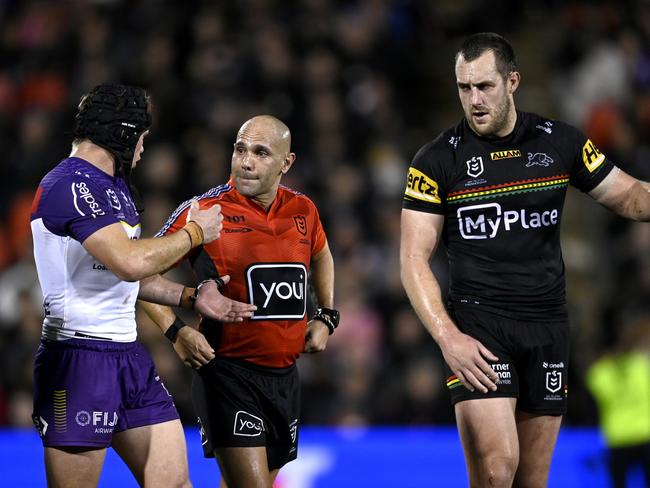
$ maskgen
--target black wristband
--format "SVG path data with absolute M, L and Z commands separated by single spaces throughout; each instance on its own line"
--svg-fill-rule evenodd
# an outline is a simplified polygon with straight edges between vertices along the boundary
M 312 319 L 316 319 L 322 321 L 328 327 L 330 336 L 334 331 L 338 327 L 340 319 L 340 314 L 338 310 L 321 307 L 317 309 Z
M 194 291 L 189 298 L 191 304 L 191 308 L 194 309 L 195 303 L 198 298 L 199 293 L 202 286 L 211 281 L 216 283 L 219 290 L 221 290 L 225 284 L 223 280 L 219 277 L 211 278 L 204 280 L 198 284 Z
M 176 317 L 174 321 L 165 332 L 164 335 L 173 343 L 175 343 L 178 334 L 181 328 L 185 327 L 187 324 L 183 320 L 178 317 Z

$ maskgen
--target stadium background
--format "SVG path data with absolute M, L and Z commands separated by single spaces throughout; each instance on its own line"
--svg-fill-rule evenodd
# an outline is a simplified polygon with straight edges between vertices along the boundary
M 400 283 L 398 264 L 399 218 L 405 171 L 416 149 L 462 117 L 454 82 L 453 55 L 464 35 L 488 29 L 505 35 L 515 46 L 523 79 L 516 96 L 517 108 L 564 120 L 585 130 L 597 146 L 628 173 L 650 180 L 650 3 L 642 1 L 599 2 L 442 0 L 438 1 L 338 0 L 203 2 L 83 0 L 67 1 L 0 1 L 0 406 L 0 427 L 31 427 L 31 362 L 38 343 L 42 318 L 41 297 L 33 262 L 28 221 L 32 195 L 40 178 L 68 153 L 74 109 L 81 94 L 104 80 L 138 84 L 149 89 L 155 104 L 155 121 L 135 176 L 145 197 L 143 236 L 153 235 L 178 203 L 227 180 L 232 142 L 241 123 L 254 114 L 271 113 L 284 120 L 292 130 L 297 163 L 283 182 L 308 194 L 318 204 L 336 262 L 336 303 L 343 317 L 324 354 L 300 358 L 304 424 L 332 426 L 446 426 L 452 422 L 439 351 L 411 310 Z M 596 358 L 614 345 L 622 330 L 650 328 L 650 226 L 618 220 L 572 188 L 563 219 L 563 248 L 567 269 L 572 327 L 568 427 L 597 426 L 596 405 L 584 386 L 585 371 Z M 146 318 L 139 315 L 139 336 L 149 349 L 187 425 L 194 423 L 188 385 L 191 372 L 183 367 L 165 338 Z M 446 282 L 445 260 L 439 255 L 432 264 L 441 281 Z M 188 268 L 174 270 L 174 278 L 192 283 Z

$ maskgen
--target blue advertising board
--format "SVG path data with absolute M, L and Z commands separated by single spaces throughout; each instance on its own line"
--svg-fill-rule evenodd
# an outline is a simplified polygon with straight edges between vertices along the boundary
M 303 427 L 300 433 L 299 459 L 283 467 L 275 488 L 321 488 L 330 487 L 380 488 L 467 487 L 463 453 L 454 427 L 417 428 L 389 427 L 365 429 L 346 429 Z M 605 463 L 605 448 L 597 429 L 564 428 L 561 432 L 553 460 L 548 488 L 578 487 L 605 488 L 609 486 Z M 45 487 L 42 448 L 40 440 L 34 430 L 0 430 L 0 476 L 3 486 L 24 487 Z M 203 458 L 197 429 L 186 429 L 191 479 L 195 488 L 217 487 L 218 469 L 215 460 Z M 99 486 L 103 488 L 137 486 L 125 465 L 113 451 L 109 450 Z M 643 488 L 642 476 L 640 471 L 631 475 L 629 488 Z

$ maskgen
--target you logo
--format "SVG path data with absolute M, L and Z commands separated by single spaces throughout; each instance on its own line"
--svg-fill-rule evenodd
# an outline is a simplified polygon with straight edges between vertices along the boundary
M 307 273 L 306 267 L 300 263 L 273 263 L 265 264 L 257 263 L 250 266 L 246 271 L 249 302 L 255 304 L 258 308 L 251 320 L 272 319 L 300 319 L 304 317 L 306 309 Z
M 251 437 L 260 435 L 265 430 L 262 419 L 245 411 L 238 411 L 236 414 L 233 429 L 233 433 L 234 435 Z

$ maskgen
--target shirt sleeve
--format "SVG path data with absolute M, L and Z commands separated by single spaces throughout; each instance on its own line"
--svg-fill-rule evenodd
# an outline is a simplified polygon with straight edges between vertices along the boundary
M 184 202 L 172 213 L 163 226 L 155 235 L 156 238 L 172 234 L 180 230 L 186 223 L 188 213 L 193 199 L 191 199 Z M 177 261 L 173 266 L 177 266 L 188 258 L 194 257 L 200 248 L 200 245 L 199 247 L 192 249 Z M 200 199 L 199 201 L 200 207 L 205 208 Z
M 96 184 L 92 180 L 80 175 L 71 175 L 58 181 L 42 197 L 39 203 L 38 212 L 46 228 L 55 234 L 62 236 L 69 236 L 82 243 L 91 235 L 103 227 L 119 222 L 112 209 L 106 193 Z
M 155 237 L 162 237 L 173 233 L 181 229 L 185 224 L 192 200 L 191 199 L 184 202 L 176 208 L 176 209 L 170 216 L 162 227 L 155 235 Z
M 593 143 L 587 136 L 577 129 L 569 126 L 565 126 L 568 132 L 568 148 L 570 165 L 570 183 L 584 193 L 592 190 L 601 183 L 614 167 L 614 165 Z
M 310 204 L 310 214 L 312 222 L 311 229 L 311 238 L 312 246 L 311 255 L 314 256 L 318 254 L 324 247 L 327 242 L 327 238 L 322 225 L 317 208 L 311 201 Z
M 445 186 L 446 180 L 443 166 L 445 151 L 439 148 L 435 141 L 422 147 L 415 156 L 408 170 L 402 208 L 444 215 L 446 211 L 446 190 Z

